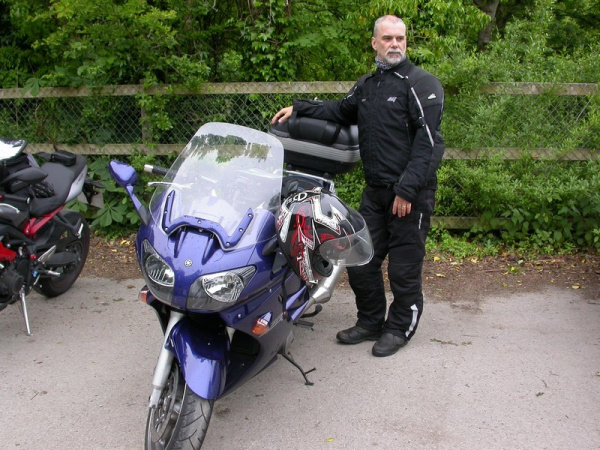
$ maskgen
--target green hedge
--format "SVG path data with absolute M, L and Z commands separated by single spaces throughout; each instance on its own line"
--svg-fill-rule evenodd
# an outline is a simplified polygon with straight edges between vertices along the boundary
M 438 171 L 439 187 L 437 194 L 435 216 L 479 217 L 478 224 L 468 232 L 470 238 L 487 242 L 491 238 L 502 244 L 536 249 L 547 252 L 580 248 L 600 248 L 600 160 L 559 162 L 538 160 L 526 154 L 518 160 L 508 161 L 498 156 L 482 160 L 445 160 Z M 104 193 L 104 208 L 98 210 L 80 205 L 74 206 L 86 212 L 95 230 L 104 235 L 120 235 L 135 231 L 139 221 L 124 191 L 116 186 L 109 176 L 107 168 L 109 157 L 90 158 L 90 174 L 106 186 Z M 360 164 L 355 170 L 336 179 L 337 194 L 352 206 L 358 208 L 364 183 Z M 148 200 L 150 191 L 144 187 L 150 178 L 141 171 L 145 163 L 171 164 L 173 158 L 134 155 L 126 159 L 140 172 L 140 183 L 137 189 L 141 198 Z

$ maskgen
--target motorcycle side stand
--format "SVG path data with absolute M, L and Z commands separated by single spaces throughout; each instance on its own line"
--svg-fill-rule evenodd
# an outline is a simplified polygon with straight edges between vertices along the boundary
M 282 352 L 281 355 L 294 366 L 300 371 L 305 380 L 305 385 L 310 386 L 314 385 L 314 383 L 309 380 L 307 376 L 310 373 L 316 370 L 316 368 L 314 368 L 310 370 L 305 372 L 298 363 L 295 362 L 292 357 L 290 353 L 287 354 Z
M 28 314 L 25 296 L 25 291 L 23 287 L 20 292 L 20 298 L 21 308 L 26 328 L 26 333 L 28 336 L 32 336 L 28 316 Z

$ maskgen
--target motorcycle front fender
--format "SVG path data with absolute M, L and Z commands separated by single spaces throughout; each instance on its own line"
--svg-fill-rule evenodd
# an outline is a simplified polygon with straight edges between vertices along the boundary
M 189 388 L 200 397 L 211 400 L 217 399 L 224 392 L 226 377 L 226 373 L 229 360 L 230 346 L 229 338 L 225 329 L 208 329 L 202 328 L 185 317 L 173 327 L 167 344 L 179 362 L 183 376 Z

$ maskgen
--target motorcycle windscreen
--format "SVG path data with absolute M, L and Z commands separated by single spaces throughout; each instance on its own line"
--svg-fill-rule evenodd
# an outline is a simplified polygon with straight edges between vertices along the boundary
M 162 229 L 174 230 L 179 226 L 192 226 L 214 232 L 224 249 L 233 249 L 239 244 L 241 237 L 250 224 L 252 216 L 262 209 L 276 212 L 280 205 L 280 201 L 283 167 L 283 147 L 277 139 L 263 132 L 236 125 L 221 123 L 210 123 L 201 127 L 176 160 L 154 193 L 150 203 L 151 212 L 156 223 L 165 225 L 165 216 L 169 221 Z

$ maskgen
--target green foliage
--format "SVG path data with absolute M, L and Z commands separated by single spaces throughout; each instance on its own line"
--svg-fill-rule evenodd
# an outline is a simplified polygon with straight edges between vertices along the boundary
M 466 51 L 449 52 L 440 56 L 436 63 L 437 72 L 446 86 L 454 90 L 474 92 L 480 87 L 490 82 L 572 82 L 595 83 L 600 80 L 600 59 L 596 57 L 600 51 L 600 42 L 597 38 L 600 32 L 600 22 L 594 22 L 597 12 L 593 5 L 598 0 L 585 0 L 580 9 L 576 1 L 534 0 L 519 2 L 519 6 L 511 6 L 512 0 L 507 0 L 503 9 L 502 20 L 502 27 L 484 52 L 476 54 Z M 588 23 L 581 19 L 576 29 L 580 32 L 578 42 L 568 41 L 561 31 L 565 28 L 560 24 L 571 23 L 580 14 L 588 19 Z M 583 23 L 587 23 L 584 31 Z M 511 10 L 512 15 L 505 11 Z
M 362 168 L 362 163 L 360 162 L 351 172 L 337 176 L 335 182 L 336 192 L 339 197 L 353 208 L 358 210 L 361 200 L 362 194 L 365 184 Z
M 0 81 L 4 87 L 25 86 L 33 93 L 41 86 L 66 86 L 151 83 L 180 83 L 193 87 L 204 81 L 274 81 L 351 80 L 373 69 L 373 53 L 370 43 L 374 20 L 383 14 L 396 14 L 404 19 L 408 26 L 409 57 L 439 75 L 447 85 L 474 88 L 489 80 L 498 81 L 543 81 L 598 80 L 599 26 L 597 0 L 503 0 L 497 13 L 495 37 L 483 53 L 477 53 L 479 33 L 491 19 L 470 0 L 431 0 L 427 1 L 357 0 L 258 0 L 250 2 L 239 0 L 123 0 L 4 0 L 0 5 L 0 61 L 3 67 Z
M 403 19 L 407 26 L 408 54 L 411 59 L 426 68 L 437 62 L 442 56 L 455 54 L 459 52 L 468 53 L 474 51 L 477 45 L 477 34 L 489 21 L 489 17 L 477 8 L 472 1 L 460 0 L 431 0 L 424 2 L 416 0 L 408 0 L 400 2 L 393 0 L 371 0 L 351 13 L 352 18 L 360 18 L 361 23 L 370 23 L 369 37 L 371 36 L 374 19 L 387 14 L 394 14 Z
M 455 232 L 445 229 L 433 227 L 429 233 L 426 245 L 426 249 L 429 254 L 435 252 L 450 255 L 459 260 L 463 260 L 470 257 L 481 258 L 498 255 L 500 251 L 501 246 L 497 239 L 491 239 L 487 237 L 484 239 L 472 239 L 470 233 L 459 232 Z
M 44 86 L 95 86 L 115 84 L 180 84 L 197 89 L 203 82 L 353 80 L 373 69 L 373 52 L 369 43 L 375 18 L 388 13 L 402 17 L 408 26 L 409 58 L 439 76 L 448 92 L 443 130 L 447 146 L 469 151 L 485 147 L 553 148 L 557 158 L 576 148 L 600 149 L 600 95 L 581 96 L 578 101 L 546 95 L 536 97 L 517 95 L 481 95 L 478 88 L 490 82 L 569 82 L 598 83 L 600 75 L 600 8 L 597 0 L 502 0 L 495 19 L 493 37 L 483 52 L 478 50 L 478 34 L 491 20 L 469 0 L 367 0 L 222 0 L 1 0 L 0 5 L 0 87 L 17 87 L 36 96 Z M 438 216 L 484 216 L 481 225 L 469 236 L 477 245 L 497 238 L 510 245 L 527 245 L 541 249 L 600 245 L 598 162 L 551 163 L 526 157 L 511 163 L 499 158 L 476 161 L 444 161 L 439 171 Z M 249 96 L 202 96 L 209 113 L 194 115 L 181 106 L 192 99 L 172 96 L 140 95 L 135 98 L 82 98 L 72 112 L 63 99 L 16 101 L 0 112 L 3 135 L 25 137 L 32 142 L 85 143 L 182 143 L 204 122 L 234 117 L 259 117 L 266 121 L 279 106 L 290 104 L 290 96 L 278 96 L 275 105 L 266 105 Z M 113 233 L 134 228 L 137 219 L 124 192 L 114 185 L 106 169 L 109 157 L 90 159 L 90 172 L 107 185 L 103 210 L 86 209 L 95 227 Z M 364 183 L 360 167 L 337 179 L 338 195 L 357 208 Z M 437 237 L 446 247 L 458 246 L 455 235 L 441 232 Z M 139 123 L 129 131 L 120 129 L 124 117 L 140 117 Z M 138 169 L 153 157 L 136 154 L 129 159 Z M 140 195 L 147 200 L 146 177 L 140 171 Z
M 116 185 L 109 173 L 108 163 L 115 158 L 107 156 L 99 156 L 97 157 L 88 157 L 88 176 L 103 185 L 102 193 L 104 204 L 102 208 L 93 208 L 79 202 L 74 202 L 68 207 L 83 212 L 91 222 L 90 224 L 93 229 L 102 234 L 110 237 L 126 235 L 136 231 L 140 224 L 140 220 L 125 190 Z M 177 155 L 171 155 L 164 157 L 159 157 L 155 155 L 145 155 L 138 153 L 125 158 L 117 158 L 131 165 L 136 169 L 139 179 L 135 192 L 142 202 L 148 203 L 151 197 L 152 190 L 147 187 L 148 182 L 156 178 L 144 172 L 143 167 L 147 164 L 158 165 L 164 167 L 169 167 Z
M 191 68 L 185 55 L 177 54 L 176 32 L 171 26 L 177 15 L 172 11 L 160 9 L 149 5 L 145 0 L 130 0 L 118 3 L 111 0 L 82 1 L 78 0 L 58 0 L 53 2 L 48 10 L 38 14 L 35 20 L 54 21 L 60 24 L 56 30 L 37 42 L 33 47 L 46 48 L 56 65 L 54 72 L 41 77 L 47 85 L 57 86 L 86 84 L 97 85 L 120 83 L 137 83 L 143 79 L 171 82 L 177 82 L 178 69 L 182 67 Z M 196 64 L 196 73 L 187 73 L 187 77 L 200 76 L 206 71 L 200 64 Z
M 540 250 L 554 250 L 568 248 L 600 247 L 598 236 L 600 220 L 600 161 L 557 163 L 553 161 L 539 161 L 527 155 L 516 161 L 505 161 L 498 157 L 480 161 L 459 161 L 445 162 L 441 171 L 440 186 L 438 193 L 436 215 L 480 216 L 480 222 L 472 231 L 482 237 L 498 231 L 498 236 L 505 244 L 514 245 L 518 243 Z M 460 186 L 445 184 L 446 179 L 462 180 Z

